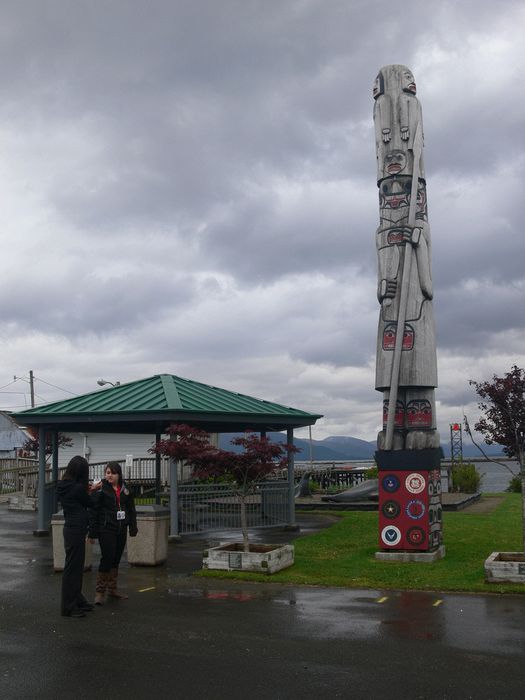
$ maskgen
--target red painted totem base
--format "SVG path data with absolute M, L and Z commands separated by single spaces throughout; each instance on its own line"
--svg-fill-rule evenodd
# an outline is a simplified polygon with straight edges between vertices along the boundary
M 376 453 L 379 469 L 378 475 L 379 495 L 379 548 L 388 551 L 396 550 L 422 552 L 435 550 L 442 544 L 441 476 L 439 464 L 434 457 L 427 462 L 432 468 L 422 468 L 417 457 L 417 451 L 409 453 L 407 468 L 400 468 L 404 464 L 403 455 L 407 455 L 407 451 Z M 381 454 L 388 457 L 384 459 L 377 458 Z M 425 454 L 431 451 L 420 451 Z

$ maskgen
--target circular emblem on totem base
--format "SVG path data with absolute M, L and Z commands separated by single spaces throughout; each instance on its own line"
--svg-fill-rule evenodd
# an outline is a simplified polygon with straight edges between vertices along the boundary
M 422 518 L 425 512 L 425 504 L 421 500 L 417 499 L 413 499 L 408 502 L 406 509 L 406 513 L 411 519 L 416 520 Z
M 412 527 L 407 531 L 406 538 L 408 543 L 414 546 L 419 546 L 425 542 L 426 536 L 425 531 L 420 527 Z
M 400 530 L 396 526 L 388 525 L 382 529 L 381 534 L 381 540 L 386 546 L 391 547 L 397 545 L 401 540 L 401 534 Z
M 391 500 L 387 500 L 382 506 L 382 512 L 385 517 L 389 519 L 394 519 L 398 517 L 400 513 L 401 508 L 398 502 Z
M 392 474 L 388 474 L 383 477 L 382 482 L 382 486 L 383 490 L 389 493 L 393 493 L 399 489 L 400 483 L 399 479 L 396 475 Z
M 411 473 L 406 477 L 405 482 L 405 487 L 410 493 L 417 494 L 421 493 L 425 488 L 425 479 L 423 475 L 418 473 Z

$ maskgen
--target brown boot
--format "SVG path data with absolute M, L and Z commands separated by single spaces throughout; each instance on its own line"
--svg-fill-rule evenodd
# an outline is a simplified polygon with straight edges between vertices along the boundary
M 127 595 L 119 591 L 117 587 L 118 569 L 115 568 L 110 571 L 108 575 L 108 596 L 119 599 L 128 599 Z
M 108 580 L 109 574 L 106 572 L 98 572 L 97 576 L 96 585 L 96 593 L 94 601 L 95 605 L 103 605 L 106 601 L 106 590 L 108 586 Z

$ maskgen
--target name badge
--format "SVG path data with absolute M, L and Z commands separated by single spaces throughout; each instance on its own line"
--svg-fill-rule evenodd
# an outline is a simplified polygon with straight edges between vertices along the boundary
M 118 510 L 117 513 L 117 520 L 119 521 L 121 520 L 125 520 L 126 514 L 124 510 Z

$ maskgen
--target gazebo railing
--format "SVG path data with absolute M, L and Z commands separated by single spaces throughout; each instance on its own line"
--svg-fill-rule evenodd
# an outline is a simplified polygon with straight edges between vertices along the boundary
M 224 529 L 237 529 L 241 528 L 240 511 L 240 502 L 234 490 L 227 484 L 183 484 L 178 487 L 179 511 L 179 527 L 181 534 L 185 534 Z M 259 484 L 253 495 L 247 496 L 247 521 L 249 527 L 271 527 L 289 522 L 288 482 L 272 480 Z
M 191 466 L 179 465 L 178 480 L 179 532 L 185 534 L 215 530 L 240 528 L 240 506 L 234 490 L 227 484 L 204 484 L 191 482 Z M 271 527 L 289 522 L 289 493 L 287 480 L 276 475 L 259 485 L 253 495 L 248 497 L 247 519 L 249 527 Z M 125 460 L 121 461 L 124 477 L 135 493 L 137 500 L 142 503 L 154 503 L 158 496 L 165 505 L 169 505 L 169 459 L 161 460 L 161 495 L 155 492 L 155 458 L 134 458 L 132 465 L 126 467 Z M 28 459 L 28 463 L 13 469 L 0 469 L 0 493 L 23 492 L 25 496 L 36 497 L 38 492 L 38 467 L 36 461 Z M 90 464 L 90 479 L 101 479 L 108 461 Z M 47 464 L 45 472 L 46 485 L 52 485 L 52 468 Z M 65 466 L 58 469 L 58 479 L 62 478 L 66 468 Z M 54 490 L 48 494 L 54 497 Z

